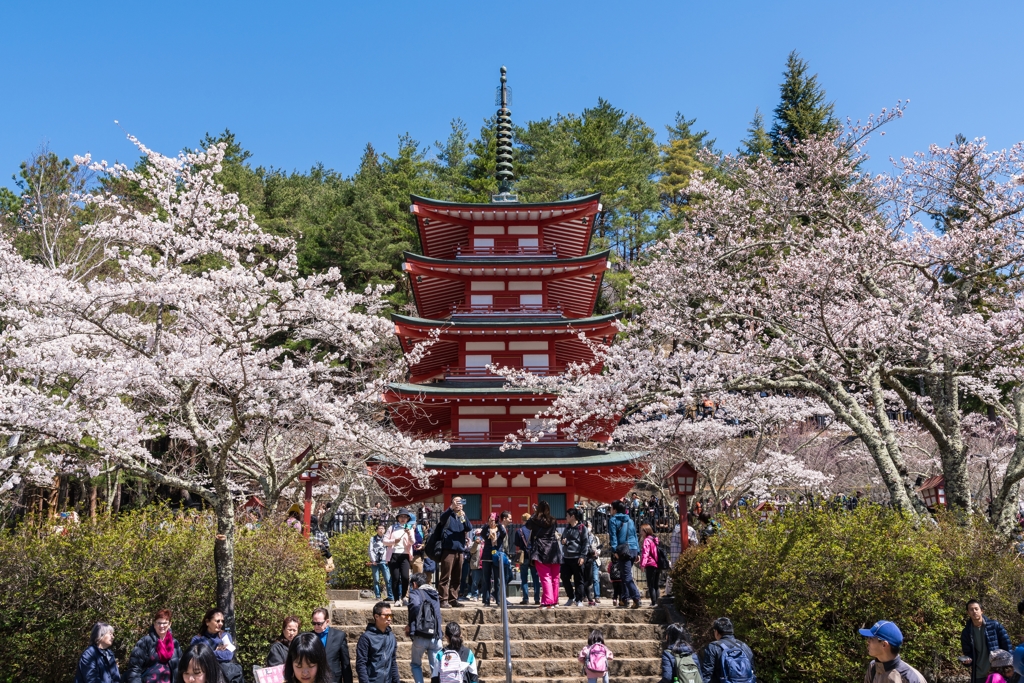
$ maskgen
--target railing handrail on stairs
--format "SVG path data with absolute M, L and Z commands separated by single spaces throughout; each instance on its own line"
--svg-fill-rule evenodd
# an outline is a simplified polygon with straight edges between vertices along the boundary
M 497 550 L 495 559 L 501 568 L 500 579 L 496 582 L 500 584 L 500 597 L 503 637 L 503 644 L 505 660 L 505 667 L 506 683 L 512 683 L 512 668 L 509 621 L 508 610 L 507 583 L 505 579 L 505 565 L 506 557 L 505 553 Z

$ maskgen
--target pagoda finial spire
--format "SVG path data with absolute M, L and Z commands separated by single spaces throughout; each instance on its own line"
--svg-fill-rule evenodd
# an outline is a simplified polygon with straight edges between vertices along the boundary
M 497 113 L 496 133 L 497 151 L 496 176 L 498 180 L 498 195 L 492 196 L 492 201 L 517 201 L 516 197 L 511 194 L 514 177 L 512 161 L 512 129 L 511 112 L 509 108 L 511 101 L 511 90 L 507 87 L 506 67 L 502 65 L 499 89 L 496 98 L 496 102 L 500 107 Z

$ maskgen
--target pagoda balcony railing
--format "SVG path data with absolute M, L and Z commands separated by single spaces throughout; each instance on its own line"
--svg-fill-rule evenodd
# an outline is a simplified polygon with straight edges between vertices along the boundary
M 557 244 L 550 247 L 518 245 L 504 246 L 480 246 L 456 245 L 455 252 L 455 258 L 504 258 L 512 256 L 521 256 L 545 258 L 558 258 Z
M 500 376 L 491 372 L 485 367 L 449 366 L 445 366 L 445 379 L 457 380 L 486 379 L 500 378 Z M 526 370 L 537 376 L 553 376 L 561 374 L 565 371 L 565 365 L 556 365 L 554 366 L 528 366 L 516 369 Z
M 469 443 L 501 443 L 505 441 L 506 435 L 513 432 L 491 430 L 486 432 L 461 432 L 457 434 L 452 434 L 446 438 L 447 442 L 464 444 Z M 524 446 L 534 443 L 546 443 L 559 442 L 566 443 L 570 442 L 574 443 L 577 441 L 568 439 L 563 435 L 557 434 L 546 434 L 538 439 L 536 442 L 530 439 L 520 437 L 521 441 Z
M 551 306 L 547 305 L 533 305 L 497 306 L 486 304 L 452 304 L 451 317 L 488 316 L 498 317 L 511 316 L 546 317 L 559 318 L 563 317 L 563 311 L 560 305 Z

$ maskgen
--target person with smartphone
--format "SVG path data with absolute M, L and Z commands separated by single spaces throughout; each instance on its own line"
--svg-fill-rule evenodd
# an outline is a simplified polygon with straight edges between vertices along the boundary
M 392 548 L 392 553 L 388 562 L 392 580 L 392 591 L 398 605 L 406 605 L 410 576 L 411 559 L 415 543 L 415 533 L 411 514 L 407 508 L 401 508 L 396 516 L 396 521 L 384 538 L 384 545 Z

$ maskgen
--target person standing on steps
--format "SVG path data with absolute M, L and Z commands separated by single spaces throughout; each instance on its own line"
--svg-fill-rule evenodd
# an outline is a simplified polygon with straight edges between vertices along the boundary
M 329 614 L 327 608 L 317 608 L 312 615 L 313 632 L 319 639 L 325 650 L 325 654 L 333 683 L 353 683 L 352 669 L 346 633 L 339 629 L 331 628 Z
M 464 606 L 458 602 L 463 553 L 467 543 L 467 534 L 473 529 L 463 509 L 463 500 L 457 495 L 452 498 L 451 506 L 441 515 L 438 524 L 441 530 L 441 557 L 439 569 L 438 591 L 442 608 L 447 607 L 459 608 Z
M 589 607 L 600 603 L 600 561 L 601 545 L 597 535 L 593 533 L 592 522 L 586 521 L 589 542 L 584 569 L 584 581 Z
M 749 646 L 735 638 L 733 625 L 730 619 L 721 616 L 713 622 L 713 631 L 714 641 L 706 645 L 699 657 L 702 680 L 706 683 L 757 683 L 753 665 L 753 654 Z
M 978 600 L 972 599 L 966 603 L 967 619 L 961 637 L 961 647 L 963 656 L 967 658 L 963 663 L 971 667 L 971 683 L 984 683 L 990 669 L 990 653 L 998 649 L 1012 651 L 1009 635 L 1006 630 L 998 621 L 984 617 L 982 606 Z
M 626 505 L 621 500 L 616 500 L 613 504 L 613 508 L 616 512 L 609 521 L 609 536 L 610 546 L 618 556 L 618 563 L 621 574 L 622 588 L 622 598 L 618 606 L 623 607 L 628 606 L 628 601 L 632 600 L 632 608 L 639 608 L 641 604 L 641 595 L 634 581 L 632 571 L 633 564 L 639 556 L 639 542 L 637 536 L 635 524 L 627 513 Z
M 397 601 L 396 604 L 403 605 L 409 588 L 410 565 L 415 543 L 415 526 L 412 521 L 411 514 L 406 508 L 401 508 L 396 516 L 396 522 L 387 533 L 384 538 L 384 545 L 392 549 L 388 564 L 392 579 L 392 592 Z
M 903 636 L 896 624 L 890 621 L 878 621 L 869 629 L 860 629 L 858 633 L 866 638 L 868 655 L 872 657 L 865 674 L 864 683 L 925 683 L 924 677 L 915 669 L 904 662 L 898 655 L 903 642 Z
M 664 639 L 665 647 L 661 656 L 661 678 L 660 683 L 704 683 L 700 670 L 700 661 L 692 646 L 690 635 L 682 624 L 674 623 L 666 627 Z
M 660 555 L 665 552 L 651 526 L 645 523 L 641 527 L 641 547 L 640 566 L 644 568 L 648 590 L 648 595 L 651 601 L 651 607 L 656 607 L 660 597 L 660 577 L 661 569 L 659 561 Z
M 489 607 L 491 602 L 491 592 L 493 587 L 495 602 L 500 608 L 500 586 L 498 582 L 504 580 L 501 561 L 496 553 L 502 552 L 507 534 L 506 527 L 500 523 L 498 514 L 493 512 L 489 515 L 487 525 L 484 529 L 484 539 L 481 564 L 483 569 L 483 590 L 482 601 L 484 607 Z
M 558 606 L 559 572 L 562 560 L 562 551 L 556 535 L 556 520 L 552 517 L 548 502 L 540 501 L 537 505 L 536 513 L 525 525 L 531 533 L 531 561 L 536 567 L 540 579 L 542 591 L 541 609 L 550 609 Z
M 586 562 L 586 555 L 589 549 L 589 538 L 584 524 L 580 520 L 581 514 L 576 508 L 572 508 L 567 511 L 567 525 L 561 536 L 562 551 L 563 557 L 560 570 L 561 582 L 565 589 L 567 596 L 566 606 L 581 606 L 584 595 L 583 576 L 583 569 Z
M 393 614 L 391 606 L 385 602 L 377 602 L 373 608 L 373 622 L 369 624 L 357 642 L 356 653 L 356 670 L 359 683 L 400 683 L 397 658 L 397 640 L 391 628 Z
M 424 683 L 422 661 L 425 652 L 428 656 L 428 667 L 441 647 L 442 620 L 439 596 L 423 573 L 412 574 L 408 608 L 408 621 L 405 631 L 412 641 L 411 669 L 415 683 Z
M 372 579 L 375 596 L 380 601 L 382 592 L 380 586 L 382 578 L 385 586 L 388 601 L 393 602 L 394 596 L 388 564 L 393 549 L 385 545 L 384 540 L 386 528 L 381 524 L 376 527 L 376 534 L 371 537 L 369 544 L 369 554 Z
M 522 594 L 521 604 L 529 604 L 529 575 L 532 575 L 532 580 L 534 591 L 534 604 L 540 605 L 540 584 L 537 572 L 531 558 L 530 541 L 531 533 L 525 524 L 530 518 L 530 513 L 523 513 L 521 520 L 523 525 L 516 531 L 514 544 L 521 558 L 520 565 L 520 574 Z
M 450 621 L 445 628 L 445 636 L 446 644 L 443 650 L 438 651 L 431 661 L 431 683 L 477 683 L 478 679 L 477 663 L 473 651 L 463 644 L 460 624 Z
M 596 683 L 600 680 L 604 683 L 608 683 L 609 677 L 609 663 L 614 656 L 611 650 L 605 645 L 602 630 L 594 629 L 589 636 L 587 646 L 579 653 L 577 658 L 583 665 L 583 672 L 589 683 Z

